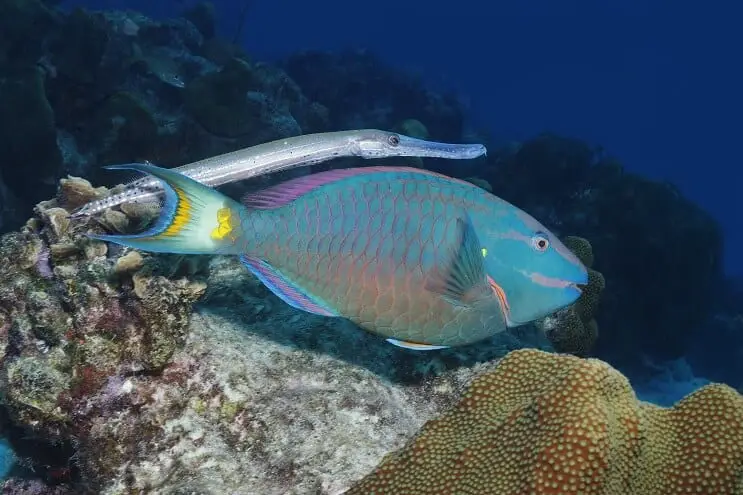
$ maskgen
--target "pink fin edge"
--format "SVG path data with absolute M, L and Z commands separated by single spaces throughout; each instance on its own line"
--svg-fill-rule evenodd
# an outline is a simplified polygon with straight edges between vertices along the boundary
M 373 166 L 331 170 L 296 178 L 254 193 L 247 194 L 242 200 L 243 204 L 251 208 L 262 209 L 268 209 L 279 208 L 316 189 L 328 184 L 351 177 L 387 172 L 392 173 L 406 172 L 440 178 L 467 185 L 472 186 L 469 182 L 427 170 L 410 167 L 382 166 Z
M 297 287 L 276 272 L 272 266 L 262 260 L 248 256 L 241 256 L 241 261 L 268 289 L 285 302 L 291 306 L 307 312 L 323 316 L 336 317 L 337 315 L 328 309 L 315 302 L 309 295 L 304 293 Z

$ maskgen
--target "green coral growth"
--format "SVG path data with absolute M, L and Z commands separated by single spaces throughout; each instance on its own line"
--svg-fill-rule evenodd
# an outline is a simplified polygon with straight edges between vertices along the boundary
M 7 382 L 5 402 L 22 422 L 28 424 L 46 421 L 64 419 L 62 413 L 57 406 L 60 394 L 65 390 L 68 384 L 68 378 L 52 364 L 48 358 L 40 357 L 21 357 L 6 365 L 6 378 Z

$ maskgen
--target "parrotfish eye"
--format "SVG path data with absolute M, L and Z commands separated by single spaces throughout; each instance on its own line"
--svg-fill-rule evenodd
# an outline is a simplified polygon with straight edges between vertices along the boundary
M 391 134 L 388 138 L 388 142 L 391 146 L 396 147 L 398 146 L 400 142 L 400 137 L 396 134 Z
M 539 252 L 545 252 L 549 248 L 550 244 L 548 237 L 544 233 L 538 232 L 532 237 L 531 242 L 533 249 Z

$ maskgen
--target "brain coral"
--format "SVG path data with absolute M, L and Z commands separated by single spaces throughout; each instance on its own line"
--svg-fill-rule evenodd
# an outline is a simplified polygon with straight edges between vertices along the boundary
M 688 396 L 672 408 L 666 409 L 638 401 L 625 377 L 604 362 L 531 350 L 518 350 L 507 355 L 495 369 L 476 378 L 453 410 L 425 424 L 415 439 L 405 448 L 387 455 L 376 470 L 347 491 L 347 495 L 371 494 L 544 495 L 594 495 L 743 494 L 743 397 L 725 385 L 709 385 Z

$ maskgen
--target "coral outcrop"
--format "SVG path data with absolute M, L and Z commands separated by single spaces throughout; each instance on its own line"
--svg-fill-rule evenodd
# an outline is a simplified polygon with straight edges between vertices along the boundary
M 588 283 L 581 287 L 583 292 L 575 303 L 536 323 L 546 334 L 556 351 L 574 354 L 580 356 L 587 356 L 595 344 L 599 331 L 595 316 L 599 303 L 601 295 L 605 288 L 605 280 L 602 274 L 592 268 L 594 261 L 594 256 L 591 244 L 587 239 L 574 236 L 568 236 L 562 241 L 581 261 L 588 269 Z
M 475 379 L 452 410 L 426 424 L 414 440 L 402 450 L 389 454 L 376 470 L 347 491 L 347 495 L 520 494 L 558 495 L 583 494 L 606 495 L 692 493 L 715 495 L 734 495 L 743 493 L 743 397 L 726 385 L 707 385 L 668 409 L 638 401 L 626 379 L 604 362 L 531 350 L 511 352 L 492 370 Z
M 77 441 L 83 454 L 86 445 L 100 440 L 90 422 L 100 416 L 88 398 L 106 387 L 110 376 L 138 377 L 160 372 L 185 340 L 193 304 L 204 292 L 205 284 L 182 279 L 169 279 L 154 272 L 153 266 L 137 261 L 138 253 L 110 250 L 106 244 L 86 238 L 81 233 L 89 229 L 102 231 L 100 226 L 71 223 L 63 206 L 70 208 L 104 193 L 78 178 L 62 182 L 57 198 L 37 205 L 38 216 L 28 222 L 20 232 L 5 235 L 0 241 L 0 258 L 9 261 L 0 265 L 0 327 L 2 331 L 0 373 L 4 406 L 12 422 L 51 442 Z M 101 465 L 95 471 L 99 477 L 110 475 Z M 109 453 L 108 461 L 115 463 L 118 458 Z

